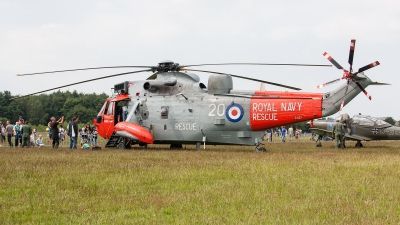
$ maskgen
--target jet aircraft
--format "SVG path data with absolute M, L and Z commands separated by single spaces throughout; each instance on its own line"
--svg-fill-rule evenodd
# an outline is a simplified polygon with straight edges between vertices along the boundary
M 379 118 L 369 116 L 365 115 L 354 115 L 352 119 L 349 118 L 348 114 L 343 114 L 341 117 L 341 122 L 343 122 L 345 127 L 345 139 L 357 141 L 355 147 L 363 147 L 361 141 L 384 140 L 400 140 L 400 128 L 392 125 Z M 335 122 L 333 119 L 319 119 L 309 123 L 310 130 L 315 133 L 324 136 L 332 136 L 332 129 Z

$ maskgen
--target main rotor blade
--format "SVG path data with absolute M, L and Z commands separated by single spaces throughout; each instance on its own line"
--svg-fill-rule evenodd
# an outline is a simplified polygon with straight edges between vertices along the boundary
M 345 92 L 343 97 L 342 100 L 340 108 L 340 111 L 342 111 L 344 104 L 345 96 L 347 95 L 348 87 L 350 80 L 347 80 L 347 83 Z
M 150 66 L 113 66 L 111 67 L 103 67 L 85 68 L 77 69 L 63 70 L 55 71 L 41 72 L 35 73 L 21 74 L 17 74 L 17 76 L 25 76 L 32 75 L 45 74 L 52 73 L 67 72 L 76 71 L 89 70 L 104 69 L 121 68 L 154 68 Z
M 377 66 L 381 64 L 377 61 L 376 61 L 372 63 L 360 68 L 357 73 L 359 73 L 367 70 Z
M 331 81 L 317 86 L 318 90 L 320 88 L 322 88 L 326 86 L 337 82 L 341 80 L 343 78 L 339 78 Z
M 33 93 L 27 95 L 19 96 L 9 99 L 12 100 L 16 99 L 33 95 L 43 93 L 49 91 L 58 89 L 75 85 L 84 83 L 108 78 L 113 77 L 130 74 L 144 72 L 152 71 L 150 70 L 139 70 L 141 71 L 136 71 L 123 73 L 106 76 L 97 78 L 95 78 L 87 80 L 74 83 L 57 87 Z
M 346 70 L 339 64 L 326 52 L 323 53 L 323 54 L 335 67 L 344 71 Z
M 181 68 L 181 70 L 190 71 L 202 72 L 215 74 L 228 75 L 232 76 L 233 77 L 250 80 L 258 82 L 266 83 L 269 84 L 286 88 L 296 90 L 302 90 L 299 88 L 293 87 L 276 83 L 266 81 L 252 78 L 236 75 L 224 73 L 209 71 L 201 70 L 189 69 L 185 68 Z
M 208 64 L 201 64 L 187 65 L 179 66 L 183 68 L 184 67 L 202 66 L 206 66 L 223 65 L 262 65 L 279 66 L 304 66 L 321 67 L 331 67 L 332 65 L 314 64 L 282 64 L 264 63 L 212 63 Z
M 353 79 L 352 79 L 356 84 L 363 92 L 369 99 L 370 100 L 372 100 L 372 96 L 370 96 L 366 90 L 356 81 Z
M 350 45 L 349 57 L 348 62 L 350 65 L 350 72 L 352 72 L 352 68 L 354 55 L 355 46 L 356 40 L 354 39 L 352 39 Z

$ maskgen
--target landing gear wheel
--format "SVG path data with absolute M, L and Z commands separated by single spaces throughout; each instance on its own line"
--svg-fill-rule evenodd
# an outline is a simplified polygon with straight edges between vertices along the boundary
M 131 149 L 131 141 L 129 140 L 124 140 L 126 141 L 125 145 L 125 149 Z
M 361 141 L 357 141 L 356 145 L 355 146 L 356 148 L 360 148 L 364 146 L 362 145 Z
M 126 139 L 127 138 L 121 138 L 120 142 L 118 143 L 116 147 L 118 148 L 116 149 L 130 149 L 131 147 L 131 141 Z
M 262 147 L 261 147 L 257 149 L 259 150 L 258 151 L 262 152 L 266 152 L 266 148 Z
M 125 149 L 125 146 L 124 141 L 122 141 L 118 143 L 116 147 L 118 148 L 116 149 Z

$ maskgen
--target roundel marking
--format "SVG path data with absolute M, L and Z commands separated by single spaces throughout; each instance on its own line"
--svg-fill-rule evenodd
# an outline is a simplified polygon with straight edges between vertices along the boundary
M 234 122 L 234 123 L 238 122 L 243 118 L 244 112 L 243 107 L 240 105 L 235 103 L 230 105 L 229 105 L 226 110 L 226 117 L 230 122 Z

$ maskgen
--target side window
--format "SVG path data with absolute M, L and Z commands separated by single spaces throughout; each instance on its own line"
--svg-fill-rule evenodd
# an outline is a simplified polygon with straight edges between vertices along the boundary
M 169 106 L 161 106 L 161 119 L 168 119 Z

